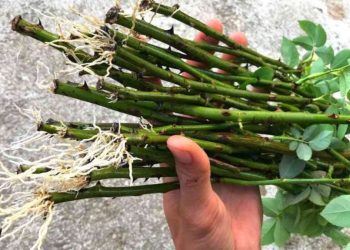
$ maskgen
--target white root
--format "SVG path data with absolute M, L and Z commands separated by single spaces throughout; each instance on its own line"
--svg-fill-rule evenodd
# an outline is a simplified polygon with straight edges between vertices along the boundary
M 0 154 L 5 157 L 7 161 L 20 167 L 25 167 L 25 171 L 14 173 L 0 162 L 0 241 L 10 238 L 19 241 L 27 233 L 32 233 L 33 223 L 41 223 L 38 233 L 38 237 L 31 249 L 41 249 L 54 214 L 54 203 L 50 198 L 50 192 L 57 192 L 78 191 L 89 185 L 89 175 L 92 171 L 109 166 L 119 167 L 124 165 L 129 167 L 130 179 L 130 186 L 133 182 L 132 169 L 133 161 L 138 159 L 132 156 L 127 150 L 127 139 L 119 132 L 103 131 L 95 125 L 91 128 L 99 130 L 95 136 L 78 142 L 71 140 L 66 140 L 62 138 L 66 133 L 65 127 L 61 125 L 58 135 L 54 136 L 44 132 L 30 130 L 7 148 L 1 150 Z M 73 67 L 58 73 L 73 74 L 83 71 L 96 76 L 91 67 L 104 64 L 109 66 L 104 77 L 108 77 L 112 68 L 117 68 L 112 62 L 115 56 L 116 43 L 114 38 L 102 28 L 105 24 L 102 20 L 83 14 L 72 8 L 72 11 L 84 19 L 85 24 L 78 24 L 52 14 L 43 15 L 55 21 L 60 38 L 48 44 L 54 47 L 63 49 L 69 56 L 73 57 L 75 62 L 70 60 L 66 63 Z M 43 122 L 39 109 L 22 109 L 18 108 L 19 112 L 35 123 L 36 127 Z M 36 85 L 40 88 L 47 88 L 46 80 L 40 80 L 41 67 L 51 76 L 50 69 L 40 62 L 37 66 L 37 74 Z M 81 62 L 76 54 L 79 49 L 95 56 L 95 60 L 91 62 Z M 132 13 L 132 19 L 136 21 L 136 16 L 147 12 L 149 10 L 139 10 L 141 0 L 137 0 Z M 152 125 L 141 117 L 140 126 L 147 130 L 153 130 Z M 31 157 L 27 159 L 18 155 L 21 152 L 30 153 Z M 62 45 L 62 43 L 70 44 L 76 47 L 74 51 Z M 127 35 L 133 35 L 134 24 Z M 37 172 L 42 169 L 46 171 Z
M 135 158 L 128 152 L 126 147 L 127 141 L 120 132 L 116 133 L 109 131 L 104 131 L 95 125 L 90 129 L 95 129 L 99 132 L 93 137 L 78 142 L 71 140 L 62 139 L 59 135 L 54 136 L 40 131 L 32 133 L 28 133 L 12 144 L 1 152 L 6 159 L 18 166 L 25 166 L 27 170 L 16 174 L 12 172 L 0 162 L 0 218 L 2 235 L 0 241 L 16 236 L 20 238 L 31 228 L 33 223 L 42 223 L 38 235 L 38 239 L 31 249 L 39 249 L 41 248 L 54 212 L 53 207 L 54 203 L 50 199 L 50 192 L 55 192 L 78 191 L 89 185 L 88 177 L 91 172 L 100 168 L 109 166 L 113 166 L 117 168 L 124 165 L 128 166 L 130 170 L 130 183 L 132 183 L 132 165 Z M 12 153 L 21 151 L 30 152 L 32 157 L 37 153 L 45 153 L 45 156 L 34 160 L 21 157 Z M 37 116 L 33 120 L 38 121 L 40 116 L 38 112 L 33 113 Z M 34 173 L 42 168 L 46 169 L 46 172 Z M 22 114 L 28 115 L 28 109 L 27 111 Z M 42 145 L 35 148 L 36 144 Z M 43 223 L 42 217 L 46 217 Z M 64 135 L 65 131 L 60 134 Z

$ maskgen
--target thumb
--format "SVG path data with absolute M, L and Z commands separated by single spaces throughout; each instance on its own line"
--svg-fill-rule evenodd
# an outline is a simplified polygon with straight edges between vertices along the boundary
M 207 155 L 201 147 L 191 140 L 182 136 L 177 135 L 169 137 L 167 141 L 167 145 L 175 159 L 176 170 L 180 184 L 180 203 L 183 208 L 195 208 L 200 209 L 201 206 L 206 206 L 211 199 L 214 193 L 210 181 L 210 162 Z

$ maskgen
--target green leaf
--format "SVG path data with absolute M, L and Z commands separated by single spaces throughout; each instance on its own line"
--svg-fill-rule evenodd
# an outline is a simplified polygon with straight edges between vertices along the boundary
M 282 222 L 279 218 L 278 220 L 277 218 L 274 231 L 274 241 L 277 246 L 283 246 L 289 238 L 290 237 L 290 233 L 287 231 Z
M 300 206 L 296 205 L 298 206 L 291 206 L 285 209 L 283 213 L 281 214 L 280 218 L 283 225 L 289 233 L 296 233 L 297 231 L 297 225 L 299 224 L 301 216 L 301 210 Z
M 342 140 L 335 137 L 333 137 L 332 140 L 330 147 L 331 148 L 337 150 L 344 150 L 349 148 L 350 147 L 348 143 L 346 143 Z
M 314 138 L 310 141 L 309 142 L 309 146 L 315 151 L 320 151 L 324 150 L 329 147 L 332 141 L 333 131 L 329 130 L 323 130 Z
M 298 147 L 296 151 L 298 158 L 304 161 L 307 161 L 311 159 L 312 155 L 312 150 L 308 145 L 304 143 L 300 143 L 298 146 Z
M 313 189 L 317 190 L 321 195 L 321 196 L 325 198 L 329 198 L 331 191 L 331 187 L 324 185 L 319 184 L 317 185 L 313 185 Z
M 350 250 L 350 243 L 348 243 L 345 248 L 345 250 Z
M 281 208 L 280 203 L 278 200 L 279 199 L 271 198 L 262 198 L 263 210 L 264 214 L 267 216 L 271 217 L 275 217 L 279 215 L 280 213 Z
M 273 218 L 269 218 L 271 219 L 268 219 L 263 222 L 261 236 L 261 245 L 268 245 L 274 242 L 274 233 L 276 221 L 277 220 Z
M 294 156 L 288 155 L 283 155 L 282 159 L 279 165 L 279 173 L 281 178 L 293 178 L 297 176 L 304 170 L 305 166 L 305 161 L 303 161 Z
M 320 47 L 324 45 L 326 41 L 327 37 L 326 33 L 322 26 L 318 24 L 318 25 L 310 21 L 306 20 L 301 20 L 300 22 L 299 20 L 299 25 L 305 32 L 311 40 L 313 45 L 317 47 Z
M 268 67 L 262 67 L 258 69 L 254 72 L 254 74 L 253 75 L 258 78 L 266 80 L 272 80 L 274 76 L 274 70 L 272 68 Z
M 321 214 L 324 218 L 332 224 L 341 227 L 350 227 L 350 195 L 343 195 L 331 200 L 329 204 L 322 210 Z
M 319 129 L 318 125 L 310 125 L 312 126 L 308 126 L 304 131 L 303 136 L 302 135 L 303 140 L 308 141 L 312 139 L 317 136 L 318 132 L 319 134 Z
M 288 195 L 286 199 L 286 206 L 290 206 L 295 205 L 307 199 L 309 196 L 311 192 L 311 188 L 309 187 L 308 187 L 302 191 L 302 192 L 297 195 L 289 194 Z
M 317 189 L 312 188 L 312 190 L 309 197 L 309 200 L 313 203 L 319 206 L 324 206 L 325 204 L 324 200 L 323 200 L 322 196 L 318 191 Z
M 292 127 L 290 131 L 292 135 L 296 138 L 299 138 L 301 136 L 301 132 L 297 129 L 298 128 Z
M 332 47 L 319 47 L 321 48 L 317 48 L 315 52 L 323 61 L 325 66 L 331 63 L 334 57 L 334 51 Z
M 322 59 L 319 59 L 315 61 L 311 64 L 311 68 L 310 73 L 311 74 L 319 73 L 324 71 L 324 64 Z
M 315 151 L 320 151 L 325 149 L 328 148 L 332 140 L 332 137 L 334 130 L 333 126 L 328 124 L 318 124 L 316 125 L 312 125 L 307 127 L 304 131 L 303 136 L 303 140 L 307 141 L 309 142 L 309 146 Z
M 344 49 L 337 53 L 332 61 L 331 66 L 332 69 L 339 68 L 344 66 L 348 64 L 348 60 L 350 57 L 350 49 Z
M 305 36 L 300 36 L 292 40 L 295 44 L 300 46 L 307 50 L 311 51 L 313 47 L 313 43 L 311 39 L 309 38 L 311 37 Z
M 338 126 L 336 134 L 336 137 L 341 140 L 342 139 L 343 139 L 347 132 L 348 128 L 349 125 L 347 124 L 342 124 L 338 125 Z
M 342 246 L 348 245 L 350 241 L 350 237 L 346 234 L 340 231 L 340 229 L 330 225 L 326 227 L 324 231 L 324 234 L 333 240 L 333 242 Z
M 299 54 L 297 50 L 296 46 L 293 42 L 288 39 L 284 37 L 283 37 L 281 49 L 281 54 L 284 62 L 288 65 L 292 67 L 295 67 L 299 62 Z
M 291 141 L 289 144 L 289 149 L 292 151 L 296 150 L 298 148 L 299 142 L 295 141 Z
M 336 79 L 324 80 L 319 82 L 315 85 L 320 92 L 320 95 L 332 94 L 338 91 L 339 91 L 339 87 L 338 78 L 334 78 Z
M 339 79 L 339 86 L 340 92 L 342 96 L 343 97 L 347 97 L 347 95 L 350 89 L 350 77 L 348 73 L 344 73 L 340 75 L 338 79 Z
M 323 226 L 321 226 L 318 222 L 318 216 L 319 218 L 318 210 L 312 209 L 306 209 L 302 210 L 302 215 L 300 221 L 298 225 L 298 233 L 302 235 L 305 235 L 310 237 L 314 237 L 322 234 L 323 230 Z

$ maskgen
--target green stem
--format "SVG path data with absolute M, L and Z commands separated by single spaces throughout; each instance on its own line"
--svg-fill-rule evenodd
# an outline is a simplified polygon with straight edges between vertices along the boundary
M 218 154 L 217 157 L 218 157 L 230 163 L 230 164 L 234 164 L 243 167 L 247 167 L 251 169 L 268 171 L 277 172 L 278 172 L 278 166 L 274 164 L 266 164 L 251 160 L 245 159 L 240 158 L 229 155 L 222 154 Z
M 82 199 L 92 198 L 107 197 L 137 196 L 146 194 L 159 193 L 165 193 L 172 190 L 179 188 L 179 182 L 168 182 L 170 183 L 155 184 L 143 185 L 139 186 L 121 187 L 105 187 L 99 184 L 91 188 L 83 189 L 78 192 L 71 192 L 59 193 L 61 192 L 50 193 L 51 199 L 54 203 L 59 203 Z M 301 184 L 339 184 L 350 183 L 350 179 L 331 179 L 327 178 L 307 179 L 284 179 L 262 180 L 249 181 L 245 180 L 241 180 L 230 178 L 216 178 L 211 180 L 214 183 L 220 183 L 233 185 L 248 186 L 271 185 Z
M 343 163 L 344 163 L 348 170 L 350 170 L 350 162 L 345 156 L 333 149 L 329 148 L 328 151 L 330 154 L 331 155 L 336 159 Z
M 151 184 L 138 186 L 122 187 L 104 187 L 100 185 L 95 186 L 91 188 L 83 189 L 78 192 L 73 192 L 59 193 L 61 192 L 50 193 L 51 199 L 55 204 L 59 203 L 77 200 L 90 198 L 109 197 L 137 196 L 146 194 L 159 193 L 165 193 L 172 190 L 179 188 L 179 182 L 168 182 L 170 183 L 155 184 Z
M 222 109 L 189 105 L 183 105 L 179 104 L 175 106 L 170 104 L 165 103 L 158 109 L 180 113 L 197 117 L 211 120 L 212 121 L 225 121 L 257 123 L 285 123 L 308 124 L 318 124 L 322 123 L 337 124 L 350 124 L 350 115 L 340 115 L 336 117 L 330 116 L 326 114 L 315 114 L 300 112 L 281 112 L 259 111 L 245 111 Z M 157 107 L 153 105 L 154 109 Z
M 119 32 L 114 32 L 116 41 L 117 41 L 121 44 L 125 41 L 127 45 L 139 51 L 156 57 L 163 61 L 167 62 L 171 65 L 173 65 L 179 69 L 187 72 L 198 79 L 202 82 L 207 82 L 216 85 L 228 88 L 232 88 L 230 85 L 219 81 L 199 71 L 195 68 L 185 62 L 180 58 L 178 58 L 166 52 L 139 40 L 136 39 L 130 36 L 127 36 Z
M 284 136 L 274 136 L 270 139 L 274 140 L 283 141 L 295 141 L 303 143 L 307 143 L 303 140 L 292 137 Z
M 122 87 L 105 82 L 103 84 L 103 88 L 112 92 L 115 93 L 117 98 L 124 99 L 131 99 L 133 100 L 161 102 L 165 101 L 170 102 L 177 102 L 195 104 L 206 106 L 209 105 L 207 101 L 199 95 L 190 95 L 180 94 L 166 93 L 154 91 L 147 91 L 133 90 Z
M 140 106 L 134 101 L 113 101 L 109 99 L 103 94 L 99 92 L 95 89 L 91 87 L 83 87 L 75 86 L 71 84 L 65 83 L 59 81 L 55 81 L 54 93 L 93 103 L 104 107 L 125 113 L 136 116 L 142 116 L 148 119 L 155 120 L 168 123 L 181 123 L 184 119 L 160 113 Z
M 275 95 L 259 93 L 244 90 L 230 89 L 225 88 L 220 86 L 216 86 L 195 81 L 187 79 L 183 77 L 173 73 L 160 68 L 133 54 L 129 52 L 123 48 L 117 48 L 117 56 L 120 56 L 133 62 L 137 65 L 144 68 L 153 75 L 165 80 L 175 83 L 183 87 L 188 89 L 192 89 L 200 91 L 204 91 L 206 93 L 215 93 L 233 97 L 247 98 L 249 99 L 269 101 L 285 102 L 290 103 L 307 104 L 311 102 L 311 99 L 293 96 Z
M 280 66 L 265 62 L 262 58 L 251 54 L 241 50 L 229 48 L 224 46 L 210 44 L 201 42 L 201 43 L 196 42 L 192 42 L 194 46 L 196 46 L 200 48 L 209 52 L 213 52 L 213 51 L 222 53 L 236 56 L 239 59 L 246 59 L 244 61 L 257 66 L 267 67 L 271 68 L 275 70 L 278 70 L 284 73 L 300 73 L 300 71 L 295 69 L 287 69 L 280 67 Z
M 73 138 L 80 140 L 87 139 L 92 137 L 98 133 L 94 130 L 86 130 L 76 129 L 54 126 L 42 123 L 38 129 L 41 131 L 45 131 L 52 134 L 56 134 L 60 132 L 64 132 L 64 137 Z M 143 145 L 150 144 L 165 144 L 169 136 L 163 135 L 159 135 L 149 132 L 144 131 L 144 132 L 136 134 L 135 133 L 127 134 L 122 134 L 127 140 L 128 144 L 132 145 L 136 145 L 143 144 Z M 213 142 L 192 138 L 190 138 L 205 150 L 211 152 L 231 154 L 243 152 L 246 152 L 246 150 L 241 148 L 228 146 L 224 144 Z
M 234 50 L 237 50 L 245 52 L 248 54 L 255 56 L 257 61 L 263 60 L 269 63 L 283 68 L 289 70 L 293 70 L 292 68 L 278 60 L 271 59 L 253 50 L 239 44 L 225 35 L 209 27 L 205 24 L 194 18 L 186 14 L 180 10 L 176 7 L 170 7 L 163 5 L 157 3 L 151 2 L 152 11 L 168 16 L 170 16 L 185 24 L 186 24 L 202 32 L 207 35 L 216 39 L 224 43 L 230 47 Z
M 300 84 L 301 84 L 307 81 L 312 80 L 323 77 L 324 76 L 328 76 L 330 74 L 339 74 L 339 72 L 343 72 L 346 69 L 350 67 L 350 65 L 345 65 L 347 66 L 339 67 L 341 68 L 332 69 L 322 72 L 320 72 L 312 74 L 300 79 L 295 83 Z
M 273 185 L 294 184 L 349 184 L 350 182 L 350 178 L 329 178 L 299 179 L 298 178 L 292 179 L 278 179 L 266 180 L 248 181 L 235 179 L 227 178 L 219 178 L 217 181 L 220 183 L 231 184 L 235 185 L 248 186 L 269 185 Z
M 203 61 L 211 67 L 216 67 L 231 73 L 236 74 L 252 75 L 249 71 L 243 68 L 238 65 L 228 61 L 223 60 L 211 54 L 206 51 L 196 47 L 187 42 L 178 35 L 172 35 L 159 28 L 144 21 L 138 20 L 134 20 L 130 17 L 119 14 L 116 19 L 116 23 L 125 27 L 130 28 L 134 28 L 135 31 L 141 34 L 151 37 L 169 45 L 179 50 L 184 52 L 199 61 Z
M 281 154 L 294 155 L 295 151 L 290 150 L 287 144 L 274 141 L 268 138 L 254 135 L 240 135 L 235 133 L 229 132 L 214 132 L 210 133 L 194 132 L 189 131 L 189 132 L 184 131 L 184 133 L 192 137 L 212 141 L 216 141 L 234 146 L 241 146 L 252 149 L 256 152 L 260 150 L 264 152 L 266 151 Z M 326 160 L 333 159 L 328 153 L 323 151 L 315 152 L 314 153 L 315 156 Z M 341 155 L 345 158 L 350 157 L 350 151 L 347 150 L 337 154 Z M 323 167 L 328 167 L 329 165 L 328 163 Z M 317 162 L 317 164 L 322 164 L 322 162 Z

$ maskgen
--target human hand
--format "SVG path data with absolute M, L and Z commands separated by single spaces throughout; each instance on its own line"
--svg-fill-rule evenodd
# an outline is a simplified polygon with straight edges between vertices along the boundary
M 245 249 L 260 249 L 260 234 L 262 219 L 262 210 L 259 189 L 254 187 L 245 187 L 221 184 L 211 184 L 210 179 L 210 164 L 207 154 L 196 143 L 182 136 L 175 135 L 169 138 L 167 144 L 175 159 L 176 170 L 180 184 L 180 189 L 165 193 L 163 197 L 163 204 L 165 214 L 176 249 L 234 249 L 238 250 Z M 233 33 L 230 38 L 243 45 L 247 45 L 247 41 L 245 37 L 242 33 Z M 223 25 L 217 20 L 212 20 L 207 24 L 221 33 L 223 30 Z M 213 43 L 218 43 L 211 38 L 206 36 L 202 33 L 198 33 L 195 40 Z M 205 67 L 205 65 L 190 60 L 188 63 L 200 67 Z M 233 60 L 233 57 L 229 55 L 223 55 L 224 60 Z M 182 73 L 186 77 L 192 77 L 187 73 Z M 170 178 L 166 178 L 165 181 L 170 181 Z

